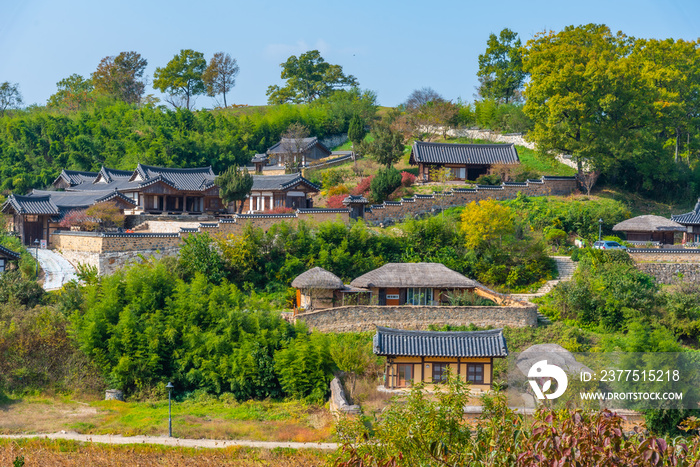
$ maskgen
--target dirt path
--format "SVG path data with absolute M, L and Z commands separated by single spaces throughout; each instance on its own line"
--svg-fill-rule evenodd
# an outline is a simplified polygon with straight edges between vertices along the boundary
M 222 448 L 234 446 L 241 446 L 268 449 L 281 448 L 304 449 L 334 450 L 338 448 L 338 443 L 277 442 L 244 440 L 183 439 L 164 436 L 140 436 L 124 437 L 120 435 L 86 435 L 73 432 L 63 432 L 36 434 L 1 435 L 1 439 L 26 439 L 31 438 L 54 439 L 64 439 L 92 443 L 115 444 L 154 444 L 178 447 L 201 448 Z

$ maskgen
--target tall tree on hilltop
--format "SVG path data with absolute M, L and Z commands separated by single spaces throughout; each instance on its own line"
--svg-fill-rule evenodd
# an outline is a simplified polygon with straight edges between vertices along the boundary
M 109 56 L 102 59 L 95 72 L 92 73 L 92 80 L 95 90 L 99 93 L 105 94 L 131 104 L 139 103 L 146 87 L 142 78 L 147 64 L 147 60 L 141 57 L 139 53 L 132 51 L 129 52 L 122 52 L 115 57 Z
M 86 79 L 82 76 L 77 74 L 73 74 L 57 83 L 57 92 L 48 99 L 47 104 L 49 107 L 62 108 L 74 111 L 84 109 L 86 105 L 94 100 L 92 93 L 94 89 L 91 79 Z
M 431 102 L 435 103 L 445 101 L 444 97 L 430 87 L 423 87 L 423 88 L 413 90 L 403 105 L 408 110 L 415 110 Z
M 202 77 L 209 96 L 213 97 L 219 94 L 223 94 L 224 107 L 227 107 L 226 97 L 226 93 L 230 91 L 235 84 L 235 79 L 238 74 L 240 69 L 235 58 L 232 58 L 228 53 L 220 52 L 216 52 L 212 58 Z
M 319 50 L 313 50 L 302 54 L 298 57 L 294 56 L 289 57 L 286 62 L 281 64 L 282 69 L 281 78 L 287 80 L 286 85 L 281 88 L 277 85 L 269 86 L 266 93 L 269 104 L 280 104 L 288 102 L 295 103 L 308 103 L 320 97 L 328 96 L 335 90 L 346 87 L 358 86 L 358 80 L 353 76 L 344 74 L 341 66 L 327 63 L 321 56 Z
M 22 105 L 23 101 L 21 94 L 19 90 L 19 86 L 17 83 L 13 84 L 8 82 L 4 82 L 0 84 L 0 116 L 4 115 L 6 109 L 11 108 L 16 108 Z
M 226 206 L 233 202 L 234 211 L 241 213 L 243 208 L 244 202 L 253 185 L 253 177 L 245 167 L 242 171 L 238 166 L 234 165 L 229 168 L 217 177 L 215 181 L 219 188 L 219 195 Z M 239 201 L 237 209 L 236 208 L 236 202 Z
M 519 92 L 527 75 L 523 68 L 521 41 L 516 33 L 505 27 L 498 36 L 492 33 L 489 37 L 485 53 L 479 56 L 479 70 L 477 74 L 480 79 L 481 85 L 478 89 L 481 96 L 487 98 L 492 98 L 502 102 L 508 103 L 519 99 Z
M 206 60 L 201 52 L 197 52 L 191 49 L 183 49 L 163 68 L 155 68 L 153 87 L 163 92 L 168 93 L 170 97 L 165 100 L 178 109 L 184 105 L 186 109 L 190 110 L 193 103 L 192 98 L 197 95 L 205 93 L 206 89 L 202 76 L 207 66 Z

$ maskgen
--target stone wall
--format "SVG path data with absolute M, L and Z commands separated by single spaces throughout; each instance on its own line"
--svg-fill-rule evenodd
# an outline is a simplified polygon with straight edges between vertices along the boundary
M 381 205 L 374 205 L 366 209 L 365 216 L 366 221 L 373 224 L 383 224 L 400 221 L 408 215 L 415 216 L 424 215 L 452 207 L 465 205 L 473 201 L 479 201 L 488 199 L 501 200 L 517 198 L 519 191 L 528 196 L 569 195 L 578 188 L 575 177 L 545 177 L 540 180 L 534 180 L 522 183 L 505 183 L 500 186 L 482 186 L 472 189 L 455 189 L 447 192 L 430 195 L 415 195 L 410 198 L 405 198 L 400 201 L 386 202 Z
M 320 142 L 328 148 L 331 149 L 341 145 L 348 141 L 348 136 L 345 132 L 341 134 L 331 135 L 327 137 L 320 140 Z
M 654 277 L 658 283 L 665 284 L 675 284 L 679 282 L 697 283 L 700 282 L 700 263 L 637 263 L 636 267 L 641 271 Z
M 94 252 L 74 250 L 62 250 L 61 252 L 63 257 L 76 267 L 79 264 L 83 264 L 95 266 L 99 275 L 107 275 L 115 273 L 117 270 L 129 264 L 141 262 L 145 258 L 155 257 L 160 258 L 167 256 L 176 256 L 179 252 L 180 246 L 160 249 L 149 249 L 129 251 L 109 252 L 98 253 Z
M 694 249 L 628 249 L 631 258 L 635 261 L 637 269 L 654 277 L 658 283 L 665 284 L 674 284 L 680 282 L 700 282 L 700 250 Z
M 384 326 L 405 329 L 425 330 L 430 325 L 442 326 L 446 325 L 461 326 L 472 324 L 481 327 L 493 326 L 498 327 L 535 327 L 537 323 L 537 307 L 466 307 L 432 306 L 346 306 L 321 310 L 297 315 L 296 319 L 305 322 L 309 329 L 325 332 L 341 332 L 374 331 L 376 326 Z
M 638 263 L 650 262 L 657 263 L 700 263 L 700 249 L 635 249 L 630 249 L 628 251 L 632 259 Z

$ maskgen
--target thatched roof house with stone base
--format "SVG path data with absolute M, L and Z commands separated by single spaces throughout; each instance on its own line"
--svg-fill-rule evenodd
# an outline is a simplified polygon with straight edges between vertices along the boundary
M 626 220 L 615 225 L 612 229 L 613 231 L 624 232 L 628 241 L 633 242 L 658 242 L 662 244 L 674 244 L 674 233 L 686 231 L 684 226 L 670 219 L 654 215 L 643 215 Z

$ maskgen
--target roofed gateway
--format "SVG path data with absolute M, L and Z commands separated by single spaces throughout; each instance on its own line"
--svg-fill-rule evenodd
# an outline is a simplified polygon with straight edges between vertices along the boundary
M 410 164 L 419 166 L 419 176 L 425 181 L 431 181 L 430 169 L 445 167 L 450 168 L 453 180 L 476 180 L 479 176 L 488 174 L 494 164 L 519 164 L 520 161 L 514 144 L 461 144 L 439 143 L 416 141 L 413 146 L 409 160 Z
M 491 389 L 493 381 L 493 358 L 506 358 L 509 352 L 501 329 L 483 331 L 461 332 L 418 331 L 403 330 L 383 327 L 377 327 L 377 331 L 373 339 L 373 350 L 376 355 L 386 356 L 385 373 L 385 387 L 389 389 L 409 387 L 418 382 L 430 385 L 444 382 L 447 378 L 448 373 L 472 384 L 472 388 L 478 391 L 486 391 Z

